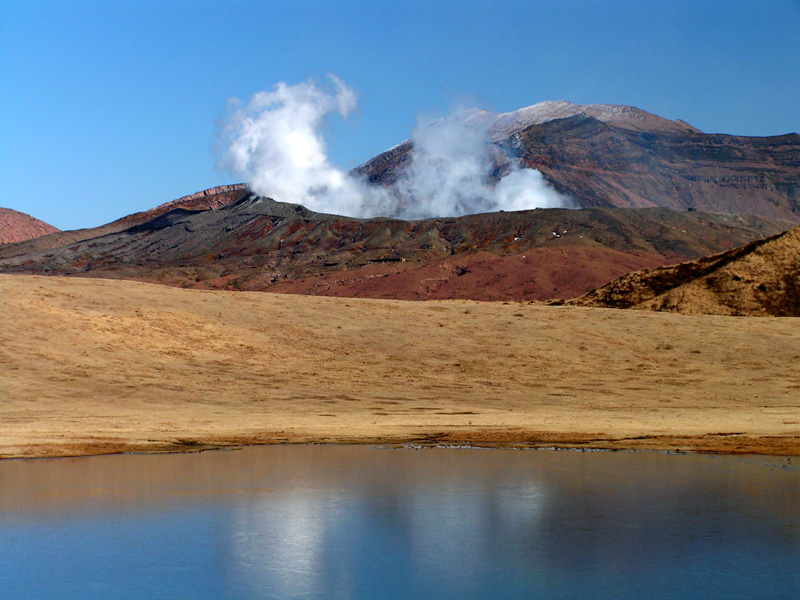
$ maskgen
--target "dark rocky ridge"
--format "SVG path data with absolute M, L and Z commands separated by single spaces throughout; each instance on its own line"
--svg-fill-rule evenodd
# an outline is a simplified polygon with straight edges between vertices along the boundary
M 0 251 L 0 259 L 57 248 L 92 238 L 119 232 L 136 225 L 144 223 L 173 209 L 180 208 L 195 210 L 204 210 L 220 208 L 240 199 L 249 193 L 247 184 L 234 184 L 215 187 L 167 202 L 145 211 L 131 214 L 99 227 L 65 231 L 56 230 L 52 233 L 3 247 Z
M 30 242 L 0 248 L 0 271 L 138 279 L 191 287 L 260 290 L 380 297 L 415 298 L 539 299 L 576 296 L 630 270 L 678 262 L 716 252 L 787 229 L 791 223 L 760 218 L 673 211 L 659 208 L 632 210 L 605 208 L 578 210 L 556 209 L 484 214 L 409 222 L 393 219 L 362 220 L 316 213 L 302 207 L 262 198 L 239 189 L 200 196 L 206 203 L 231 202 L 215 209 L 191 210 L 182 205 L 145 220 L 140 214 L 94 230 L 83 230 L 81 238 L 59 247 L 31 248 Z M 119 228 L 122 221 L 134 223 L 126 228 Z
M 402 298 L 546 299 L 575 297 L 626 273 L 708 256 L 787 230 L 799 221 L 800 136 L 796 134 L 764 138 L 706 134 L 681 121 L 671 121 L 631 107 L 547 102 L 502 115 L 472 110 L 461 115 L 465 122 L 488 128 L 496 159 L 492 177 L 500 179 L 514 161 L 539 169 L 553 188 L 570 197 L 585 210 L 539 210 L 408 221 L 386 218 L 363 220 L 322 214 L 252 195 L 244 185 L 220 186 L 129 216 L 99 228 L 59 233 L 0 247 L 0 271 L 139 279 L 189 287 L 262 290 L 316 294 Z M 377 186 L 391 183 L 412 159 L 412 144 L 408 140 L 353 171 Z

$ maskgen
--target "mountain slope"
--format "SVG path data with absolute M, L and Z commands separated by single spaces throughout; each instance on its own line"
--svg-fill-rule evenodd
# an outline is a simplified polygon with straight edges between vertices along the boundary
M 47 231 L 48 234 L 0 249 L 0 259 L 57 248 L 89 239 L 119 232 L 136 225 L 144 223 L 177 208 L 196 210 L 203 210 L 220 208 L 238 200 L 249 193 L 246 184 L 234 184 L 214 187 L 167 202 L 148 210 L 129 215 L 99 227 L 66 231 L 62 231 L 52 228 L 53 232 Z
M 281 291 L 313 294 L 399 298 L 542 299 L 575 297 L 628 271 L 674 263 L 717 252 L 787 229 L 790 223 L 760 218 L 670 211 L 663 209 L 622 210 L 609 208 L 578 210 L 558 209 L 495 213 L 418 221 L 387 219 L 362 220 L 315 213 L 297 205 L 284 204 L 250 194 L 217 210 L 174 209 L 133 227 L 53 248 L 22 252 L 17 248 L 0 249 L 0 272 L 75 275 L 147 280 L 188 287 Z
M 795 133 L 770 137 L 749 137 L 703 133 L 681 121 L 671 121 L 632 107 L 609 105 L 575 105 L 565 102 L 544 102 L 512 113 L 498 114 L 477 110 L 463 112 L 464 122 L 486 128 L 505 160 L 520 159 L 525 166 L 539 170 L 552 187 L 582 207 L 664 207 L 676 210 L 695 210 L 736 214 L 754 214 L 800 222 L 800 135 Z M 377 184 L 391 184 L 411 162 L 413 143 L 406 141 L 355 169 L 354 174 Z M 504 164 L 499 164 L 494 176 L 504 174 Z
M 800 137 L 796 134 L 764 138 L 706 134 L 681 121 L 672 121 L 632 107 L 545 102 L 509 113 L 470 110 L 459 114 L 464 123 L 486 129 L 493 145 L 494 171 L 486 176 L 499 180 L 516 164 L 538 169 L 552 186 L 585 210 L 539 210 L 408 221 L 385 218 L 366 220 L 321 214 L 251 194 L 244 185 L 222 186 L 173 201 L 98 228 L 59 233 L 0 247 L 0 271 L 139 279 L 182 286 L 413 299 L 454 298 L 535 300 L 576 297 L 628 272 L 683 262 L 734 248 L 789 229 L 800 220 Z M 391 185 L 413 160 L 413 142 L 406 141 L 355 169 L 352 173 L 376 185 Z
M 0 245 L 19 242 L 60 231 L 58 229 L 46 223 L 27 214 L 16 211 L 12 209 L 0 208 Z
M 699 317 L 687 319 L 674 314 L 563 308 L 516 304 L 459 302 L 418 303 L 181 290 L 130 282 L 0 275 L 0 457 L 90 454 L 129 451 L 197 450 L 206 447 L 274 442 L 339 442 L 554 446 L 721 451 L 800 455 L 800 359 L 800 330 L 793 321 Z M 26 482 L 3 478 L 0 504 Z M 786 503 L 796 512 L 796 487 Z M 43 501 L 63 502 L 59 495 Z
M 658 310 L 696 314 L 793 316 L 800 317 L 800 226 L 791 231 L 720 254 L 684 264 L 628 274 L 571 302 L 576 305 Z

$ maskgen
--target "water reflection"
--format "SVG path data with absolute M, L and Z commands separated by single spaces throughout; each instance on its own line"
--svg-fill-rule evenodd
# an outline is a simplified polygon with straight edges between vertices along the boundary
M 374 451 L 368 464 L 358 459 L 354 465 L 329 463 L 326 476 L 333 470 L 341 487 L 302 487 L 301 481 L 310 484 L 317 479 L 300 476 L 294 464 L 297 477 L 288 493 L 261 492 L 236 504 L 231 530 L 233 579 L 248 582 L 250 592 L 268 589 L 277 597 L 372 597 L 381 593 L 389 597 L 404 597 L 432 589 L 469 596 L 484 573 L 498 563 L 511 533 L 535 528 L 546 499 L 545 488 L 527 478 L 516 480 L 501 468 L 460 474 L 449 456 L 410 452 Z M 488 454 L 489 464 L 480 459 L 476 465 L 494 465 L 494 457 Z
M 277 495 L 273 494 L 241 504 L 233 513 L 231 533 L 233 554 L 231 564 L 236 570 L 233 577 L 249 582 L 254 590 L 268 588 L 290 592 L 299 597 L 311 597 L 315 587 L 315 577 L 321 570 L 321 554 L 325 543 L 326 527 L 342 518 L 335 509 L 337 502 L 335 495 L 314 495 L 291 490 L 288 494 Z
M 0 589 L 19 591 L 19 597 L 97 598 L 125 589 L 127 597 L 299 598 L 517 597 L 548 598 L 652 596 L 672 598 L 733 597 L 796 597 L 800 590 L 800 471 L 782 466 L 780 460 L 726 457 L 462 450 L 393 450 L 364 447 L 265 447 L 184 456 L 123 456 L 73 460 L 0 462 Z

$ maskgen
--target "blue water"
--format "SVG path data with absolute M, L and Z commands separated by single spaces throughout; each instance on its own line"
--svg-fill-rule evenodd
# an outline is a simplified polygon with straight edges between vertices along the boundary
M 800 468 L 786 459 L 650 454 L 440 449 L 422 450 L 335 446 L 279 446 L 187 455 L 106 457 L 0 462 L 0 598 L 238 598 L 594 598 L 800 598 Z

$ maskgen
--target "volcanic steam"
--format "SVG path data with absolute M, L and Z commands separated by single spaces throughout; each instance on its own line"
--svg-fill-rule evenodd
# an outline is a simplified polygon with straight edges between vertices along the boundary
M 248 178 L 252 191 L 276 200 L 301 204 L 315 211 L 358 217 L 388 216 L 409 219 L 463 215 L 501 210 L 516 210 L 570 205 L 569 201 L 548 186 L 538 171 L 523 167 L 513 158 L 500 181 L 490 178 L 498 151 L 485 127 L 467 123 L 459 113 L 431 122 L 418 122 L 410 137 L 413 147 L 409 166 L 397 172 L 397 181 L 391 186 L 372 185 L 332 165 L 328 158 L 322 129 L 329 115 L 337 112 L 344 118 L 357 107 L 356 93 L 337 77 L 330 76 L 328 85 L 320 86 L 311 80 L 295 85 L 279 82 L 272 90 L 256 93 L 245 106 L 234 100 L 235 109 L 227 117 L 221 131 L 221 164 L 233 173 Z

